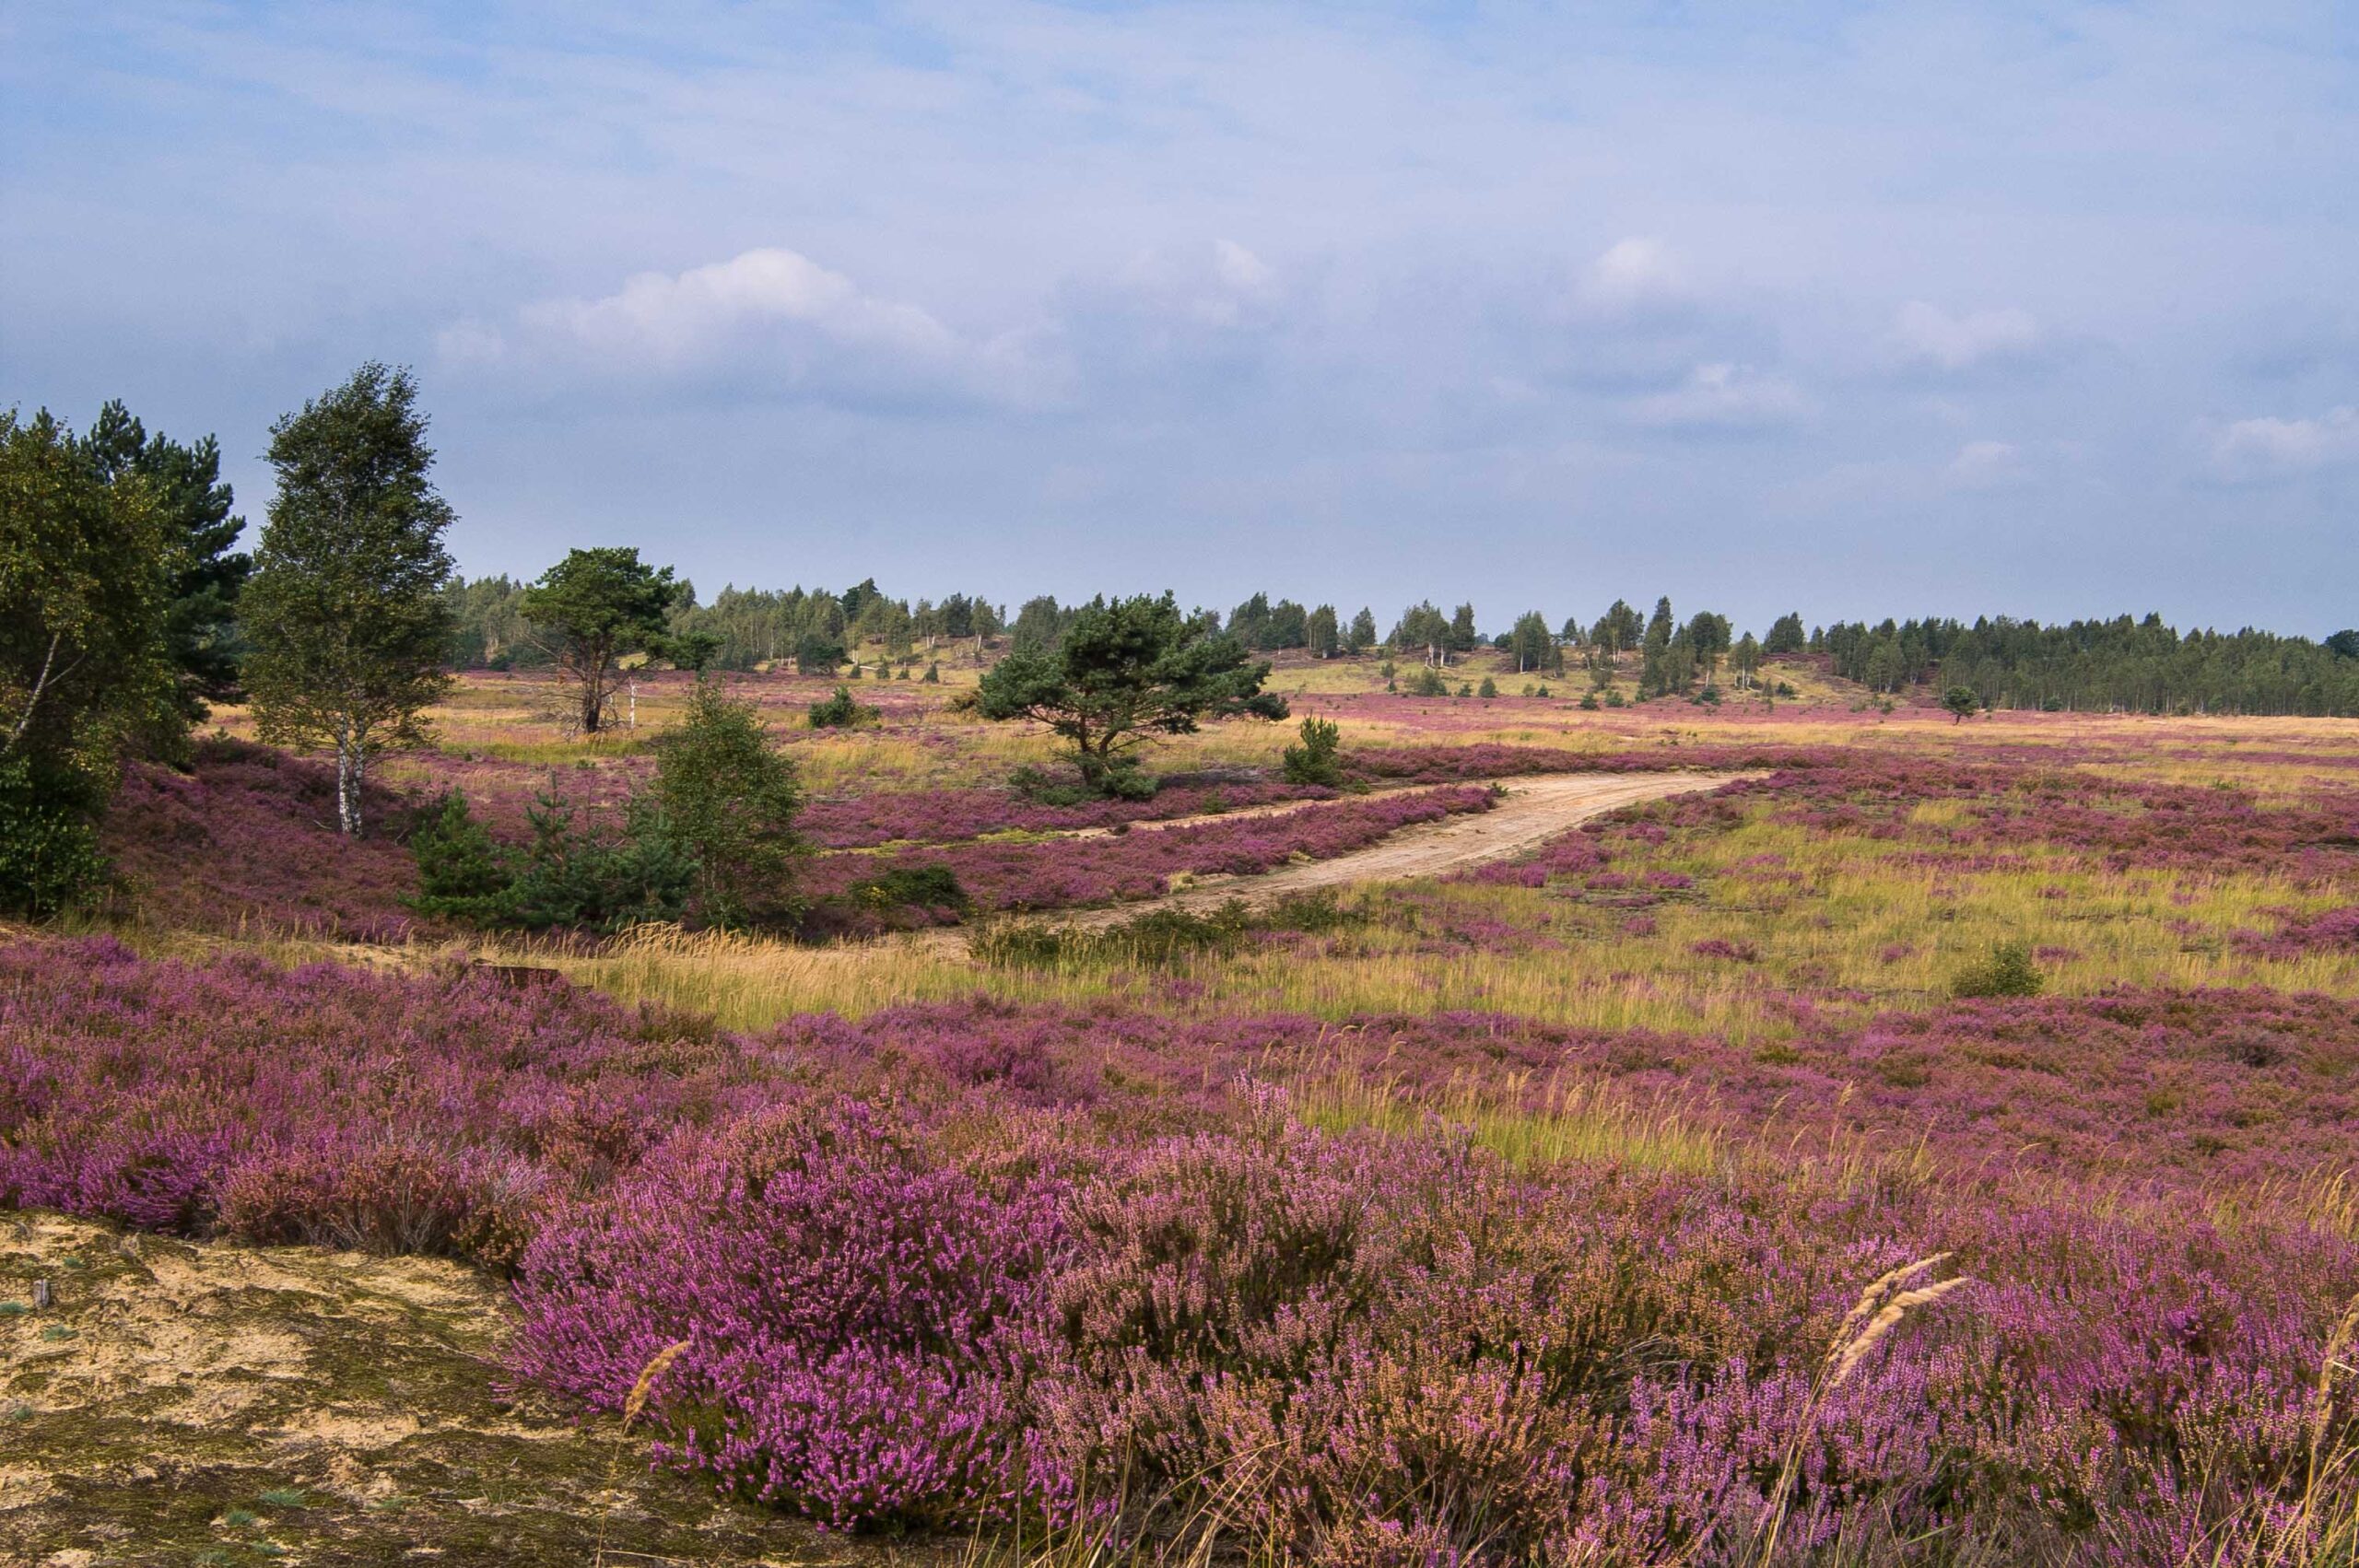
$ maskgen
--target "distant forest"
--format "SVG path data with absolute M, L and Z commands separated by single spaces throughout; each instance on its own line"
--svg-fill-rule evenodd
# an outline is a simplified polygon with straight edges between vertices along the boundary
M 1408 607 L 1384 631 L 1369 607 L 1351 614 L 1257 592 L 1227 613 L 1198 609 L 1197 621 L 1259 651 L 1305 650 L 1319 658 L 1377 655 L 1441 666 L 1481 647 L 1505 649 L 1520 670 L 1559 678 L 1578 669 L 1598 688 L 1634 674 L 1639 697 L 1714 690 L 1724 673 L 1743 690 L 1779 656 L 1825 655 L 1834 673 L 1884 695 L 1966 687 L 1987 708 L 2041 710 L 2359 716 L 2359 630 L 2342 630 L 2321 641 L 2260 631 L 2177 630 L 2154 614 L 2050 625 L 2006 616 L 1841 622 L 1808 628 L 1798 613 L 1779 617 L 1765 632 L 1732 635 L 1729 618 L 1708 611 L 1678 618 L 1665 598 L 1646 616 L 1619 599 L 1593 622 L 1526 611 L 1505 629 L 1482 633 L 1471 603 L 1444 614 L 1429 602 Z M 1013 616 L 980 595 L 952 594 L 941 600 L 894 598 L 871 579 L 844 591 L 724 589 L 708 603 L 688 590 L 670 612 L 671 631 L 712 638 L 711 667 L 743 671 L 780 666 L 829 674 L 862 657 L 893 665 L 938 659 L 948 649 L 1053 647 L 1077 607 L 1043 594 L 1022 603 Z M 460 668 L 531 668 L 551 661 L 520 606 L 527 584 L 503 577 L 452 580 L 446 590 L 453 627 L 451 661 Z

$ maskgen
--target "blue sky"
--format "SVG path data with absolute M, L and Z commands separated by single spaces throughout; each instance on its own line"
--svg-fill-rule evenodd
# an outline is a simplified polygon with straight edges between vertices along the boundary
M 2346 5 L 1335 6 L 1186 6 L 481 4 L 0 6 L 0 399 L 83 421 L 110 395 L 175 435 L 218 431 L 249 516 L 265 504 L 267 424 L 369 357 L 414 365 L 431 413 L 463 568 L 531 574 L 575 544 L 632 544 L 712 588 L 856 580 L 924 595 L 1162 588 L 1225 606 L 1256 587 L 1390 616 L 1413 598 L 1473 599 L 1487 627 L 1526 608 L 1591 616 L 1615 595 L 1738 616 L 2010 613 L 2045 618 L 2157 608 L 2178 622 L 2324 632 L 2359 620 L 2359 8 Z

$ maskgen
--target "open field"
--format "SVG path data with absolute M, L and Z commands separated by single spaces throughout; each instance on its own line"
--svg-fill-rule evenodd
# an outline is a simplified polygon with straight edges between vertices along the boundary
M 1273 767 L 1288 731 L 1226 723 L 1156 749 L 1167 787 L 1146 802 L 1041 802 L 1006 785 L 1051 748 L 951 706 L 963 684 L 873 683 L 880 721 L 848 733 L 795 727 L 818 682 L 745 677 L 808 786 L 806 885 L 839 899 L 878 867 L 953 869 L 975 902 L 808 940 L 659 928 L 609 937 L 471 933 L 411 913 L 410 813 L 453 786 L 507 835 L 539 791 L 612 821 L 680 707 L 676 676 L 641 684 L 637 737 L 566 741 L 533 680 L 473 676 L 438 715 L 438 743 L 381 771 L 373 840 L 337 840 L 320 766 L 252 745 L 234 712 L 185 774 L 142 772 L 109 827 L 126 883 L 105 915 L 0 947 L 0 1194 L 24 1219 L 0 1236 L 0 1545 L 34 1562 L 473 1561 L 520 1539 L 552 1561 L 730 1562 L 1050 1551 L 1341 1562 L 1757 1563 L 1801 1563 L 2309 1564 L 2346 1562 L 2359 1517 L 2359 1409 L 2341 1363 L 2359 1281 L 2359 722 L 1889 712 L 1802 668 L 1791 702 L 1583 710 L 1566 697 L 1400 698 L 1364 661 L 1281 667 L 1279 685 L 1343 729 L 1346 789 L 1285 787 Z M 2018 949 L 2037 995 L 1961 996 L 2001 947 Z

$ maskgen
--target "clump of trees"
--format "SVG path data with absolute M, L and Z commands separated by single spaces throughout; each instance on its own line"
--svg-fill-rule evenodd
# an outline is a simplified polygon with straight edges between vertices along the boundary
M 1811 636 L 1808 648 L 1826 654 L 1836 673 L 1887 694 L 1939 681 L 1969 689 L 1985 708 L 2050 710 L 2359 715 L 2359 633 L 2339 633 L 2319 642 L 2246 628 L 2228 635 L 2206 629 L 2181 633 L 2151 614 L 2044 626 L 2036 621 L 1997 618 L 1836 623 Z
M 165 726 L 179 693 L 166 626 L 174 552 L 156 487 L 136 476 L 111 482 L 66 428 L 43 412 L 24 422 L 0 413 L 0 907 L 19 914 L 50 914 L 92 885 L 104 871 L 95 828 L 127 753 Z
M 421 888 L 412 906 L 421 913 L 490 929 L 624 929 L 634 924 L 687 919 L 714 928 L 791 927 L 803 912 L 793 870 L 805 847 L 793 827 L 804 796 L 792 761 L 775 750 L 757 708 L 700 679 L 682 721 L 659 742 L 654 778 L 625 803 L 619 831 L 598 833 L 580 828 L 572 803 L 544 794 L 527 813 L 532 839 L 522 847 L 501 846 L 472 814 L 463 793 L 452 791 L 427 814 L 410 838 Z
M 986 673 L 978 689 L 978 710 L 989 720 L 1029 720 L 1045 724 L 1069 746 L 1086 787 L 1099 794 L 1137 798 L 1151 794 L 1155 787 L 1140 769 L 1137 750 L 1155 736 L 1194 732 L 1203 719 L 1246 716 L 1280 720 L 1288 716 L 1285 700 L 1262 690 L 1272 666 L 1251 661 L 1237 638 L 1207 628 L 1202 619 L 1183 615 L 1168 593 L 1109 601 L 1101 596 L 1075 611 L 1062 638 L 1050 648 L 1018 649 Z

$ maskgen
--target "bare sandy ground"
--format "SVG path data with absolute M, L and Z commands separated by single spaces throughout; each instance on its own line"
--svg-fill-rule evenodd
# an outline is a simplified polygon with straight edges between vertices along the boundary
M 1238 898 L 1254 907 L 1286 895 L 1370 882 L 1400 881 L 1435 876 L 1522 854 L 1602 813 L 1648 801 L 1715 789 L 1743 776 L 1732 772 L 1537 775 L 1498 781 L 1506 795 L 1491 811 L 1406 828 L 1372 846 L 1332 860 L 1291 865 L 1260 875 L 1203 878 L 1160 898 L 1074 914 L 1072 924 L 1111 924 L 1151 910 L 1178 907 L 1202 911 Z
M 824 1535 L 793 1519 L 722 1503 L 702 1481 L 650 1465 L 646 1437 L 528 1390 L 501 1394 L 502 1288 L 447 1260 L 177 1242 L 46 1212 L 0 1213 L 0 1563 L 11 1568 L 185 1568 L 189 1564 L 500 1564 L 522 1568 L 584 1568 L 604 1550 L 610 1568 L 666 1564 L 936 1568 L 956 1548 L 885 1546 Z

